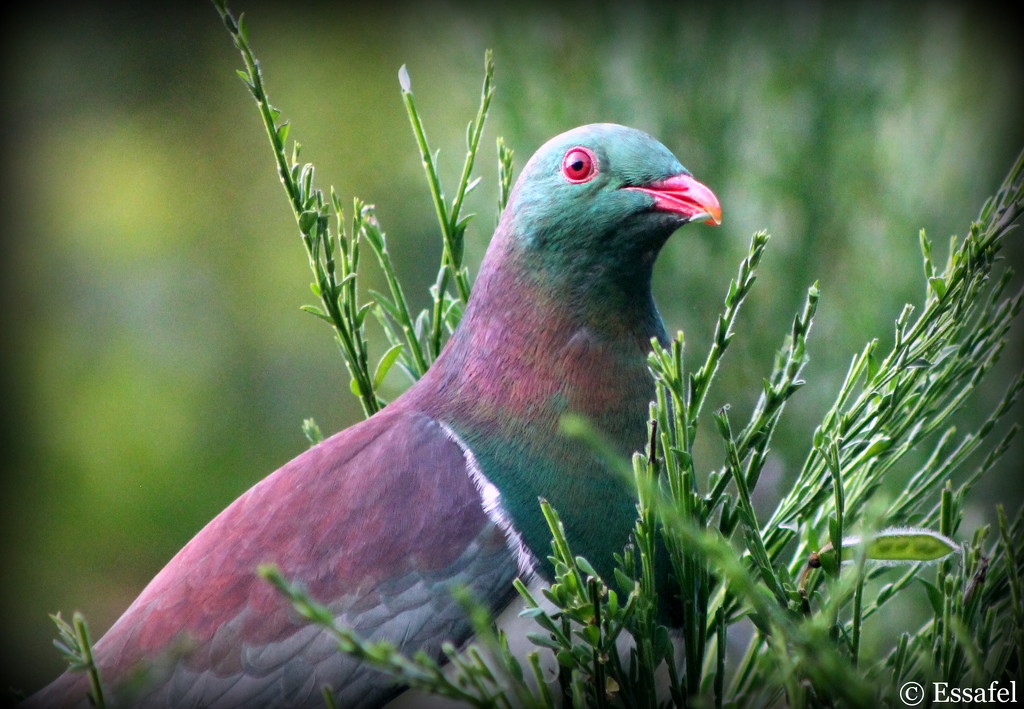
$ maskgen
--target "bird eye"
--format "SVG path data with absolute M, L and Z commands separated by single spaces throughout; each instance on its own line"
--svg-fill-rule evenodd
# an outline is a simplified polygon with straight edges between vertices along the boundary
M 590 150 L 579 145 L 569 150 L 563 159 L 562 166 L 562 171 L 565 177 L 572 183 L 581 183 L 591 180 L 597 172 L 597 159 Z

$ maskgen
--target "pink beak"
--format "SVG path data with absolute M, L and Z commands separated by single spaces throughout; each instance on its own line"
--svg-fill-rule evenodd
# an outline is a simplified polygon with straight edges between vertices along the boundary
M 701 219 L 709 224 L 718 225 L 722 222 L 721 209 L 718 199 L 710 189 L 687 174 L 682 173 L 643 186 L 626 188 L 648 193 L 655 198 L 654 208 L 687 216 L 691 221 Z

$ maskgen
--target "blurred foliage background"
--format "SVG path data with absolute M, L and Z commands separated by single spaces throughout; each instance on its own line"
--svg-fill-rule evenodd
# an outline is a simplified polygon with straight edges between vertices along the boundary
M 760 505 L 794 474 L 854 352 L 873 336 L 888 344 L 899 308 L 924 296 L 917 231 L 924 227 L 940 248 L 949 234 L 962 233 L 1024 144 L 1024 78 L 1019 36 L 998 12 L 952 3 L 728 4 L 519 4 L 502 9 L 457 2 L 378 6 L 239 2 L 274 100 L 317 169 L 320 185 L 375 203 L 414 306 L 424 306 L 440 250 L 433 214 L 398 89 L 397 69 L 406 63 L 444 176 L 453 184 L 461 165 L 465 127 L 477 103 L 485 47 L 495 49 L 497 93 L 477 170 L 487 183 L 470 198 L 469 264 L 479 264 L 495 219 L 495 136 L 503 135 L 521 165 L 546 138 L 581 123 L 612 120 L 652 132 L 721 197 L 724 227 L 688 227 L 670 241 L 656 271 L 656 292 L 669 330 L 685 329 L 691 353 L 702 358 L 728 283 L 755 229 L 775 234 L 709 404 L 747 412 L 809 284 L 819 279 L 823 296 L 810 342 L 809 384 L 790 404 Z M 312 415 L 326 433 L 348 426 L 361 415 L 327 328 L 297 308 L 313 300 L 305 258 L 254 105 L 234 71 L 242 65 L 211 5 L 147 3 L 16 10 L 3 29 L 6 169 L 3 257 L 3 420 L 6 437 L 2 466 L 3 686 L 33 690 L 61 669 L 48 612 L 83 610 L 97 638 L 176 550 L 232 499 L 307 446 L 299 425 Z M 997 477 L 982 486 L 972 514 L 979 524 L 992 518 L 994 501 L 1020 506 L 1019 442 Z M 962 413 L 965 430 L 984 419 L 1022 359 L 1015 340 L 984 390 Z M 712 440 L 703 466 L 722 461 Z M 1007 255 L 1019 263 L 1022 246 L 1015 240 Z

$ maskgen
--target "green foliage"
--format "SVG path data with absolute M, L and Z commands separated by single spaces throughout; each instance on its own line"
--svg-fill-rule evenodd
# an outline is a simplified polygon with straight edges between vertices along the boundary
M 353 202 L 351 224 L 347 227 L 341 200 L 331 187 L 329 202 L 314 184 L 314 166 L 298 162 L 302 145 L 294 141 L 290 157 L 286 154 L 290 123 L 280 121 L 280 111 L 272 106 L 266 92 L 260 67 L 250 49 L 244 14 L 236 21 L 222 1 L 214 3 L 247 67 L 238 73 L 256 101 L 273 151 L 280 177 L 295 216 L 314 277 L 311 289 L 323 306 L 306 305 L 302 309 L 331 324 L 351 378 L 349 388 L 359 400 L 366 416 L 372 415 L 386 404 L 379 391 L 386 375 L 397 361 L 412 379 L 420 378 L 439 353 L 458 321 L 470 294 L 469 272 L 463 264 L 465 229 L 472 215 L 462 214 L 464 200 L 480 181 L 471 177 L 493 92 L 493 61 L 489 51 L 485 58 L 485 75 L 477 115 L 467 128 L 467 152 L 452 201 L 446 199 L 437 167 L 438 155 L 432 152 L 416 105 L 407 68 L 403 66 L 399 73 L 402 96 L 421 156 L 443 243 L 443 256 L 431 294 L 432 306 L 413 318 L 390 255 L 385 235 L 376 218 L 373 207 L 356 198 Z M 360 246 L 364 240 L 370 245 L 385 276 L 390 295 L 372 291 L 373 302 L 359 302 Z M 371 309 L 391 344 L 371 372 L 365 321 Z M 499 181 L 503 187 L 501 201 L 506 199 L 511 177 L 511 151 L 500 148 Z M 455 296 L 449 295 L 448 284 L 454 284 Z M 336 224 L 333 232 L 330 226 L 332 213 Z
M 87 696 L 90 704 L 98 709 L 104 709 L 107 705 L 99 670 L 93 659 L 92 645 L 88 626 L 82 614 L 76 612 L 72 618 L 72 623 L 68 624 L 59 613 L 50 616 L 58 630 L 58 638 L 54 640 L 54 644 L 63 656 L 71 671 L 84 672 L 89 676 L 89 688 Z
M 953 683 L 1001 676 L 1021 660 L 1020 612 L 1010 602 L 1020 598 L 1022 523 L 1001 518 L 999 541 L 985 549 L 982 529 L 953 561 L 964 498 L 1006 449 L 1017 427 L 988 449 L 983 463 L 954 489 L 950 479 L 1009 410 L 1024 384 L 1019 376 L 982 428 L 956 442 L 948 421 L 999 357 L 1022 296 L 1004 296 L 1010 273 L 991 279 L 1002 239 L 1022 210 L 1022 162 L 1018 161 L 998 194 L 988 201 L 962 241 L 953 243 L 944 270 L 933 263 L 931 242 L 921 233 L 927 296 L 919 314 L 908 304 L 897 319 L 894 345 L 883 357 L 873 339 L 853 361 L 834 403 L 814 432 L 804 467 L 768 519 L 760 521 L 752 499 L 786 405 L 802 386 L 810 330 L 820 294 L 818 284 L 811 286 L 745 424 L 735 431 L 726 406 L 711 415 L 724 449 L 724 463 L 703 481 L 695 443 L 707 394 L 731 340 L 741 305 L 750 292 L 769 236 L 756 233 L 725 298 L 708 354 L 694 371 L 687 366 L 682 332 L 667 348 L 654 341 L 650 362 L 656 385 L 649 450 L 635 455 L 630 476 L 638 494 L 638 520 L 633 542 L 621 555 L 615 579 L 600 579 L 584 558 L 574 557 L 554 509 L 542 502 L 553 536 L 554 583 L 543 592 L 554 613 L 518 584 L 528 615 L 539 627 L 528 639 L 539 649 L 525 658 L 534 680 L 531 686 L 503 637 L 495 638 L 478 622 L 490 658 L 477 648 L 445 652 L 457 671 L 453 683 L 429 657 L 405 658 L 386 643 L 369 644 L 333 624 L 333 618 L 278 575 L 268 574 L 306 617 L 335 633 L 341 650 L 371 662 L 405 683 L 478 706 L 551 706 L 557 693 L 576 706 L 651 706 L 699 702 L 871 706 L 892 701 L 894 688 L 907 679 L 942 678 Z M 391 343 L 369 385 L 377 386 L 406 343 L 420 347 L 404 368 L 420 376 L 442 345 L 442 326 L 453 327 L 471 289 L 462 259 L 465 218 L 460 217 L 491 96 L 493 65 L 488 53 L 480 107 L 467 132 L 467 154 L 456 197 L 446 202 L 404 66 L 399 74 L 403 97 L 422 159 L 445 249 L 432 295 L 434 305 L 414 330 L 375 221 L 372 240 L 392 291 L 381 307 L 405 333 L 388 330 Z M 921 628 L 903 633 L 891 651 L 868 656 L 861 645 L 863 623 L 915 580 L 927 588 L 936 615 Z M 938 434 L 932 454 L 894 501 L 886 501 L 878 489 L 885 475 L 912 450 Z M 679 599 L 654 596 L 658 541 L 664 540 Z M 262 108 L 267 104 L 243 33 L 220 8 L 250 68 L 246 80 Z M 865 584 L 885 572 L 877 561 L 912 565 L 896 580 L 865 598 Z M 506 203 L 510 181 L 510 154 L 499 140 L 499 207 Z M 584 421 L 568 418 L 563 428 L 601 451 L 602 443 Z M 658 618 L 667 605 L 682 615 L 678 648 Z M 362 319 L 331 319 L 347 339 L 365 342 Z M 552 655 L 558 670 L 558 692 L 552 692 L 539 668 L 541 653 Z M 730 631 L 750 637 L 745 655 L 735 662 L 726 650 Z M 276 113 L 263 111 L 279 163 L 282 147 Z M 921 577 L 918 562 L 940 560 L 934 584 Z M 308 245 L 314 238 L 300 208 L 309 190 L 293 203 Z M 346 263 L 345 275 L 355 279 L 354 263 Z
M 356 237 L 347 235 L 340 201 L 332 188 L 329 204 L 322 191 L 313 187 L 314 169 L 311 164 L 299 165 L 301 145 L 294 143 L 290 159 L 286 156 L 286 146 L 291 124 L 278 122 L 280 111 L 271 105 L 264 88 L 260 67 L 249 48 L 244 15 L 236 22 L 222 2 L 215 4 L 245 62 L 245 70 L 239 70 L 238 74 L 257 102 L 262 120 L 272 146 L 280 177 L 296 219 L 314 277 L 310 290 L 321 299 L 323 308 L 307 305 L 303 309 L 331 324 L 351 377 L 350 389 L 359 400 L 367 417 L 378 410 L 385 404 L 376 394 L 369 368 L 367 346 L 363 325 L 369 305 L 359 304 L 356 284 L 359 260 L 359 243 Z M 360 233 L 366 221 L 372 219 L 372 210 L 357 200 L 353 204 L 352 234 Z M 329 227 L 332 207 L 336 221 L 336 232 L 332 234 Z
M 931 242 L 921 233 L 925 302 L 902 309 L 888 353 L 874 338 L 854 357 L 834 401 L 808 439 L 803 468 L 766 517 L 753 500 L 785 409 L 803 385 L 811 327 L 821 293 L 811 285 L 744 424 L 734 427 L 732 410 L 724 406 L 710 414 L 722 456 L 712 464 L 698 444 L 703 409 L 769 240 L 757 232 L 728 289 L 707 355 L 692 369 L 682 332 L 666 347 L 653 343 L 650 364 L 657 390 L 651 409 L 649 447 L 620 465 L 636 486 L 638 518 L 633 540 L 619 558 L 614 580 L 600 578 L 585 559 L 575 556 L 554 509 L 542 504 L 551 529 L 555 577 L 541 601 L 519 583 L 525 615 L 536 623 L 531 654 L 516 658 L 470 597 L 461 599 L 474 620 L 479 640 L 463 651 L 447 646 L 448 672 L 424 654 L 407 658 L 387 643 L 369 643 L 338 624 L 326 609 L 271 567 L 260 570 L 306 618 L 336 636 L 339 649 L 393 675 L 400 682 L 475 706 L 663 706 L 898 706 L 897 689 L 907 681 L 973 687 L 1024 675 L 1024 513 L 999 510 L 997 534 L 985 525 L 968 534 L 962 530 L 966 500 L 1009 447 L 1017 426 L 991 440 L 1024 387 L 1018 374 L 986 420 L 973 433 L 957 434 L 952 418 L 1000 358 L 1022 295 L 1007 295 L 1011 272 L 995 273 L 1003 239 L 1024 209 L 1024 155 L 962 239 L 952 241 L 946 266 L 937 269 Z M 372 208 L 356 200 L 348 229 L 333 189 L 329 202 L 312 186 L 313 166 L 298 164 L 298 145 L 285 160 L 288 126 L 270 106 L 244 27 L 216 3 L 248 67 L 241 76 L 257 100 L 314 274 L 313 290 L 324 306 L 308 308 L 331 324 L 366 415 L 385 404 L 377 391 L 396 362 L 414 378 L 422 375 L 457 322 L 471 288 L 463 259 L 466 218 L 461 214 L 492 93 L 493 64 L 488 54 L 480 106 L 467 134 L 467 155 L 454 199 L 447 202 L 404 67 L 400 77 L 402 94 L 418 144 L 443 241 L 442 263 L 431 291 L 431 306 L 413 318 Z M 877 647 L 864 646 L 864 625 L 917 589 L 928 597 L 928 616 Z M 356 286 L 361 241 L 370 243 L 390 290 L 360 304 Z M 371 372 L 366 333 L 366 313 L 375 313 L 389 344 Z M 506 203 L 511 182 L 511 152 L 499 141 L 499 208 Z M 88 670 L 88 637 L 61 630 L 73 661 Z M 601 452 L 603 442 L 581 419 L 566 419 L 563 429 Z M 668 562 L 679 597 L 661 598 L 654 593 L 658 565 Z M 904 486 L 893 495 L 881 485 L 903 462 L 917 465 Z M 667 609 L 680 615 L 681 634 L 661 622 Z M 311 420 L 303 428 L 312 442 L 321 438 Z M 550 682 L 542 659 L 557 668 L 557 682 Z M 746 651 L 736 657 L 729 645 L 745 639 Z M 922 465 L 911 454 L 924 447 L 931 451 Z

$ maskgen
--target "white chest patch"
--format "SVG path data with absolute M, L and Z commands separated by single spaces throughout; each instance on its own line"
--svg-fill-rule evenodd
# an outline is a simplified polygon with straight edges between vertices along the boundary
M 482 508 L 487 515 L 505 534 L 506 542 L 516 561 L 520 576 L 527 582 L 533 575 L 538 563 L 536 558 L 524 542 L 521 535 L 512 522 L 502 504 L 500 491 L 484 474 L 473 452 L 461 437 L 449 426 L 442 422 L 438 422 L 446 436 L 456 444 L 462 451 L 466 462 L 467 470 L 481 498 Z

